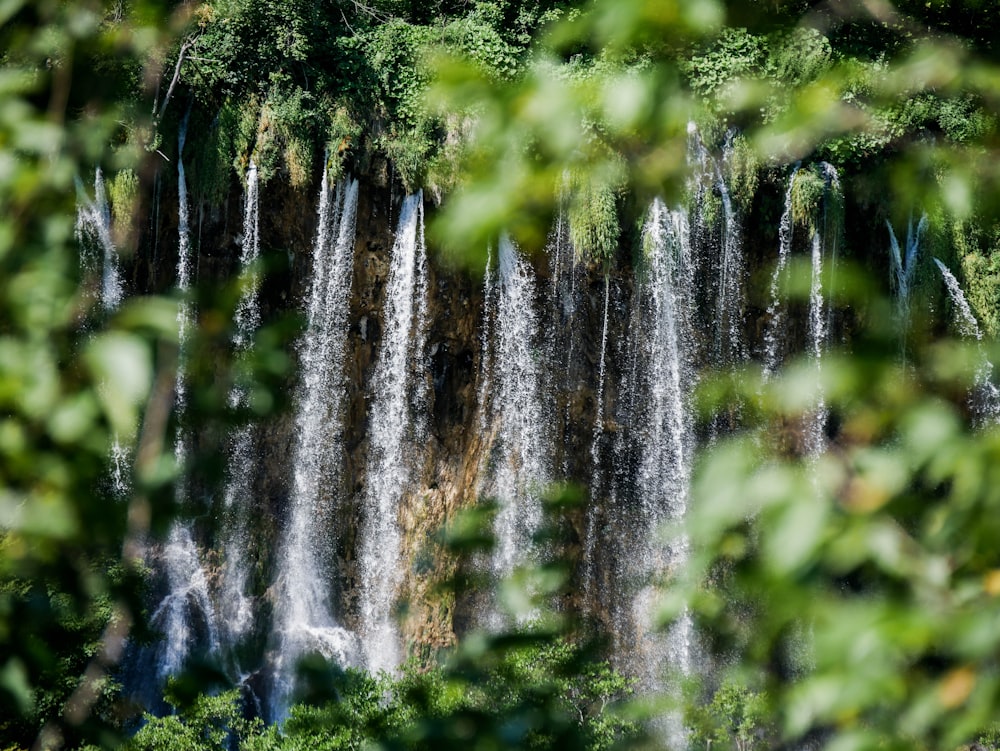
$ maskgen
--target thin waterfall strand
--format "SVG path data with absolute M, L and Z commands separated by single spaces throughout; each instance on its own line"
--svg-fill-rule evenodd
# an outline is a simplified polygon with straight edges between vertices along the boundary
M 393 617 L 396 590 L 402 579 L 402 541 L 398 518 L 399 506 L 406 493 L 412 492 L 411 479 L 415 461 L 414 454 L 422 428 L 423 346 L 426 335 L 426 301 L 427 269 L 423 227 L 423 205 L 422 192 L 404 199 L 392 253 L 385 298 L 383 336 L 372 381 L 373 398 L 369 414 L 369 449 L 359 557 L 360 591 L 360 631 L 367 668 L 372 671 L 395 669 L 400 661 L 400 639 Z
M 167 592 L 151 616 L 151 625 L 165 635 L 158 651 L 155 677 L 160 684 L 183 669 L 190 654 L 201 646 L 213 653 L 220 649 L 214 608 L 210 596 L 206 577 L 198 556 L 198 550 L 188 525 L 175 523 L 171 528 L 166 544 L 159 553 L 159 564 L 165 573 Z
M 605 273 L 604 282 L 604 298 L 597 388 L 595 396 L 595 414 L 591 444 L 591 499 L 587 509 L 583 561 L 583 590 L 588 599 L 593 587 L 594 546 L 596 542 L 597 502 L 604 487 L 602 465 L 602 440 L 604 436 L 604 401 L 610 296 L 610 277 Z
M 166 545 L 160 556 L 160 563 L 168 591 L 155 612 L 160 614 L 160 620 L 154 617 L 154 623 L 165 632 L 165 643 L 157 657 L 157 678 L 161 681 L 180 670 L 191 652 L 200 646 L 214 653 L 219 647 L 216 618 L 199 559 L 191 522 L 177 519 L 172 524 Z M 174 491 L 178 505 L 186 504 L 188 489 L 184 472 L 188 451 L 188 437 L 185 427 L 185 415 L 187 406 L 186 383 L 187 349 L 193 321 L 193 308 L 187 299 L 191 285 L 191 248 L 189 234 L 189 209 L 183 160 L 187 118 L 181 124 L 178 136 L 178 254 L 176 272 L 176 286 L 183 299 L 178 311 L 179 351 L 177 369 L 175 376 L 175 411 L 178 421 L 174 442 L 175 461 L 182 470 Z M 202 639 L 197 638 L 193 623 L 203 624 Z
M 648 689 L 663 690 L 662 675 L 667 668 L 688 675 L 692 669 L 693 623 L 685 614 L 666 635 L 655 628 L 655 608 L 658 580 L 683 566 L 688 556 L 687 540 L 682 535 L 664 543 L 657 539 L 662 524 L 681 522 L 686 515 L 695 443 L 690 392 L 695 382 L 692 323 L 695 315 L 690 294 L 694 283 L 688 222 L 682 212 L 669 212 L 659 199 L 652 206 L 642 233 L 647 265 L 646 278 L 638 291 L 641 342 L 635 353 L 641 358 L 640 368 L 641 408 L 632 427 L 639 437 L 639 472 L 636 489 L 640 506 L 637 530 L 641 544 L 630 577 L 644 584 L 635 595 L 631 612 L 636 636 L 630 661 Z M 679 716 L 666 717 L 661 731 L 676 748 L 684 745 L 685 733 Z
M 779 226 L 779 243 L 778 258 L 769 286 L 770 301 L 767 310 L 763 367 L 763 377 L 766 382 L 772 378 L 781 364 L 781 357 L 779 349 L 786 335 L 784 328 L 785 309 L 781 296 L 781 282 L 786 270 L 790 256 L 793 237 L 792 198 L 794 183 L 799 168 L 797 164 L 790 174 L 785 195 L 784 207 Z
M 924 214 L 915 226 L 912 217 L 908 223 L 905 250 L 901 249 L 892 226 L 887 219 L 886 224 L 889 234 L 890 245 L 891 281 L 897 302 L 897 313 L 904 331 L 908 323 L 911 286 L 919 256 L 920 241 L 928 223 L 928 216 Z
M 253 425 L 242 425 L 236 429 L 229 442 L 227 462 L 227 480 L 223 496 L 225 523 L 221 544 L 223 563 L 220 603 L 223 628 L 230 653 L 248 635 L 253 622 L 253 605 L 247 592 L 250 566 L 247 556 L 250 539 L 247 510 L 241 507 L 252 495 L 255 431 Z M 244 213 L 243 243 L 240 257 L 241 275 L 241 292 L 235 315 L 235 329 L 232 342 L 236 358 L 245 357 L 252 345 L 252 339 L 260 323 L 259 276 L 256 266 L 260 252 L 259 227 L 259 184 L 257 169 L 252 165 L 247 178 L 247 190 Z M 228 396 L 229 407 L 234 410 L 248 407 L 246 388 L 238 384 L 232 387 Z
M 980 363 L 976 371 L 972 394 L 972 402 L 979 424 L 988 425 L 1000 423 L 1000 390 L 992 381 L 993 366 L 980 345 Z M 964 337 L 976 340 L 978 345 L 982 340 L 982 332 L 958 281 L 950 271 L 938 258 L 933 258 L 934 262 L 939 269 L 955 309 L 955 318 L 960 334 Z
M 817 218 L 811 237 L 811 273 L 808 318 L 808 355 L 816 371 L 816 388 L 814 405 L 804 427 L 804 448 L 806 456 L 815 457 L 824 452 L 826 445 L 825 431 L 829 415 L 822 383 L 823 356 L 827 348 L 833 323 L 833 304 L 823 295 L 824 257 L 829 254 L 829 266 L 825 273 L 828 285 L 832 288 L 833 277 L 836 269 L 836 251 L 840 227 L 828 227 L 828 203 L 838 199 L 840 189 L 839 178 L 834 168 L 826 163 L 822 163 L 825 186 L 821 216 Z M 833 245 L 828 251 L 827 244 Z
M 102 170 L 98 168 L 95 174 L 95 198 L 92 202 L 83 190 L 82 186 L 78 185 L 79 200 L 75 230 L 75 235 L 81 251 L 81 265 L 85 277 L 100 277 L 98 293 L 98 303 L 105 316 L 117 310 L 124 298 L 124 289 L 119 266 L 119 257 L 113 242 L 110 210 Z M 111 496 L 119 500 L 125 499 L 131 493 L 131 471 L 132 453 L 128 444 L 117 434 L 111 438 L 109 476 Z
M 77 211 L 75 234 L 82 253 L 82 262 L 85 273 L 99 277 L 98 303 L 105 314 L 111 313 L 118 309 L 124 297 L 124 287 L 119 266 L 119 256 L 112 237 L 111 214 L 102 170 L 97 167 L 94 185 L 95 197 L 93 202 L 80 187 L 78 191 L 80 198 Z

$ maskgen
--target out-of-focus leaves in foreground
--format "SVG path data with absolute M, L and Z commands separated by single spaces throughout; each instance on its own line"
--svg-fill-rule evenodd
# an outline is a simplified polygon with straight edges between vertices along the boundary
M 175 326 L 171 302 L 134 303 L 108 321 L 83 277 L 74 228 L 78 185 L 100 165 L 110 172 L 143 169 L 141 148 L 148 137 L 146 79 L 156 82 L 160 52 L 171 26 L 168 4 L 146 0 L 112 4 L 86 0 L 72 3 L 18 0 L 0 4 L 0 416 L 0 707 L 0 732 L 7 743 L 53 748 L 88 735 L 110 709 L 107 699 L 116 689 L 106 670 L 115 660 L 137 607 L 137 572 L 122 563 L 122 541 L 142 531 L 145 514 L 139 501 L 115 502 L 105 488 L 112 442 L 141 453 L 140 461 L 155 461 L 166 420 L 150 422 L 146 406 Z M 166 304 L 168 326 L 155 322 Z M 154 397 L 169 400 L 169 390 Z
M 721 656 L 720 677 L 729 673 L 734 685 L 752 685 L 768 697 L 776 732 L 788 742 L 821 741 L 836 749 L 955 748 L 987 733 L 1000 700 L 1000 677 L 997 673 L 1000 563 L 1000 433 L 995 425 L 974 429 L 969 402 L 975 367 L 955 368 L 956 344 L 949 342 L 920 345 L 905 364 L 885 338 L 856 341 L 853 356 L 826 358 L 820 382 L 830 416 L 826 450 L 806 459 L 793 446 L 811 407 L 799 382 L 808 379 L 817 394 L 816 365 L 788 369 L 785 376 L 767 383 L 747 375 L 734 385 L 705 384 L 706 409 L 735 398 L 755 417 L 751 428 L 710 448 L 696 473 L 689 517 L 684 527 L 693 557 L 663 611 L 668 620 L 689 609 L 700 623 L 713 655 Z M 983 357 L 979 349 L 967 362 Z

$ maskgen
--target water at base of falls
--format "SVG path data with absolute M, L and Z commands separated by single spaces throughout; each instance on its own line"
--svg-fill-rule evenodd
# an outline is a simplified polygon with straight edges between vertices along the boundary
M 217 651 L 219 645 L 215 612 L 209 592 L 208 585 L 190 529 L 187 525 L 175 523 L 165 544 L 157 556 L 158 567 L 163 571 L 166 584 L 166 593 L 151 616 L 151 625 L 164 634 L 156 659 L 157 678 L 160 685 L 167 678 L 178 673 L 184 666 L 189 655 L 200 647 L 209 652 Z

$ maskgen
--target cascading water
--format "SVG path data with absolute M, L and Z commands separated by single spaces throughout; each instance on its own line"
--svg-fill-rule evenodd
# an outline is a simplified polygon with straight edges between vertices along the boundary
M 819 165 L 824 185 L 822 202 L 811 222 L 809 239 L 810 257 L 810 291 L 808 308 L 806 352 L 816 371 L 817 382 L 814 406 L 806 418 L 803 428 L 804 454 L 811 456 L 817 456 L 825 447 L 825 429 L 828 415 L 821 383 L 822 358 L 834 325 L 834 308 L 823 295 L 824 274 L 827 282 L 832 288 L 838 251 L 839 227 L 837 218 L 831 219 L 829 203 L 840 200 L 839 178 L 835 169 L 826 162 Z M 769 381 L 783 364 L 782 344 L 788 339 L 786 305 L 781 296 L 781 284 L 791 256 L 794 225 L 793 204 L 797 178 L 804 174 L 796 164 L 789 177 L 779 229 L 778 259 L 772 275 L 769 290 L 770 299 L 765 320 L 762 378 Z
M 823 247 L 819 233 L 814 231 L 811 238 L 811 275 L 808 319 L 809 357 L 813 361 L 817 374 L 817 387 L 814 406 L 804 428 L 804 439 L 805 453 L 810 456 L 816 456 L 822 453 L 825 443 L 824 433 L 827 417 L 825 398 L 819 380 L 822 363 L 822 356 L 828 334 L 824 312 L 824 301 L 822 293 L 822 279 Z
M 545 321 L 549 366 L 545 374 L 550 378 L 551 387 L 544 390 L 550 395 L 560 388 L 566 395 L 561 413 L 553 404 L 553 415 L 559 422 L 553 427 L 554 449 L 561 449 L 561 456 L 552 456 L 553 465 L 559 461 L 563 479 L 572 476 L 570 465 L 569 433 L 572 429 L 572 396 L 580 387 L 579 361 L 582 348 L 580 326 L 577 319 L 578 313 L 583 306 L 583 269 L 571 240 L 567 208 L 564 201 L 549 240 L 548 251 L 550 258 L 550 281 L 546 315 L 540 319 Z
M 790 174 L 785 195 L 784 207 L 779 226 L 779 245 L 778 258 L 769 287 L 770 301 L 767 312 L 763 366 L 763 380 L 770 380 L 781 365 L 781 355 L 779 349 L 785 336 L 784 326 L 785 310 L 780 293 L 781 282 L 786 270 L 791 251 L 793 235 L 792 204 L 793 188 L 798 169 L 797 164 Z
M 329 528 L 333 512 L 341 499 L 345 387 L 343 363 L 347 335 L 358 197 L 358 181 L 339 186 L 332 196 L 324 174 L 319 201 L 318 227 L 313 249 L 312 285 L 307 306 L 307 328 L 300 345 L 300 379 L 297 396 L 293 457 L 291 510 L 283 528 L 279 551 L 273 647 L 273 683 L 268 710 L 272 722 L 285 718 L 293 690 L 296 661 L 313 651 L 343 666 L 357 664 L 359 649 L 356 637 L 337 623 L 328 586 L 333 577 Z
M 492 367 L 490 416 L 495 434 L 489 453 L 486 479 L 480 488 L 479 496 L 497 499 L 499 507 L 495 523 L 496 546 L 493 554 L 492 567 L 494 575 L 501 577 L 510 573 L 517 563 L 531 557 L 531 537 L 541 521 L 540 493 L 551 476 L 549 465 L 548 417 L 543 406 L 543 374 L 539 357 L 542 341 L 535 304 L 536 293 L 532 270 L 506 235 L 499 241 L 497 273 L 487 276 L 486 302 L 493 329 L 488 337 Z
M 928 218 L 925 213 L 915 226 L 911 217 L 908 224 L 905 249 L 905 253 L 901 249 L 892 226 L 887 219 L 886 224 L 889 232 L 890 246 L 891 279 L 897 302 L 897 311 L 904 334 L 908 324 L 909 314 L 910 291 L 919 254 L 919 244 L 928 222 Z
M 594 567 L 594 549 L 596 542 L 596 532 L 598 508 L 597 499 L 603 496 L 605 481 L 603 469 L 603 446 L 605 433 L 604 412 L 606 365 L 610 300 L 610 275 L 604 274 L 604 297 L 597 387 L 595 395 L 595 413 L 590 453 L 591 457 L 591 502 L 587 508 L 583 558 L 583 588 L 585 597 L 589 598 L 593 590 Z
M 191 288 L 192 252 L 190 238 L 190 211 L 187 193 L 186 175 L 183 158 L 183 151 L 186 139 L 187 117 L 182 122 L 179 130 L 178 139 L 178 250 L 176 269 L 176 287 L 181 296 L 177 317 L 179 348 L 179 360 L 175 382 L 175 410 L 182 415 L 186 408 L 186 360 L 190 330 L 193 326 L 195 313 L 191 302 L 188 298 Z M 183 440 L 177 439 L 178 450 L 183 452 Z M 179 464 L 183 462 L 183 455 L 178 455 Z
M 210 597 L 207 580 L 198 557 L 198 551 L 188 526 L 176 522 L 171 529 L 166 543 L 159 552 L 156 561 L 165 575 L 167 592 L 153 612 L 150 620 L 153 627 L 163 634 L 156 657 L 156 677 L 159 685 L 182 670 L 192 651 L 201 643 L 211 653 L 218 652 L 219 645 L 214 608 Z
M 247 556 L 250 540 L 248 515 L 241 504 L 252 495 L 255 429 L 253 425 L 242 425 L 230 437 L 227 460 L 227 476 L 223 499 L 224 527 L 220 542 L 223 562 L 219 604 L 219 613 L 227 651 L 231 655 L 240 641 L 247 637 L 253 622 L 253 605 L 247 592 L 250 566 Z M 252 345 L 252 339 L 260 323 L 259 289 L 260 278 L 255 266 L 260 254 L 259 227 L 259 182 L 257 168 L 252 162 L 247 177 L 247 188 L 244 212 L 243 240 L 240 258 L 242 288 L 234 318 L 235 328 L 232 343 L 236 358 L 245 357 Z M 248 395 L 244 387 L 238 384 L 231 388 L 227 403 L 232 410 L 246 408 Z
M 98 168 L 95 175 L 95 197 L 92 202 L 82 188 L 78 186 L 79 201 L 75 231 L 76 238 L 81 250 L 81 263 L 84 275 L 100 279 L 96 300 L 105 316 L 117 310 L 124 298 L 124 288 L 119 267 L 119 257 L 112 238 L 111 214 L 102 171 Z M 127 498 L 131 488 L 130 476 L 131 452 L 126 444 L 117 435 L 113 438 L 110 450 L 110 488 L 112 496 L 118 499 Z
M 992 381 L 993 365 L 980 348 L 981 364 L 977 367 L 972 394 L 972 403 L 979 423 L 983 425 L 1000 423 L 1000 390 Z M 941 273 L 955 310 L 955 320 L 961 336 L 982 342 L 982 332 L 958 281 L 950 271 L 937 257 L 934 261 Z
M 156 655 L 156 679 L 160 683 L 180 670 L 191 652 L 200 647 L 213 654 L 219 650 L 216 615 L 208 592 L 205 574 L 200 564 L 191 522 L 178 519 L 173 522 L 165 545 L 156 555 L 165 586 L 165 593 L 151 620 L 151 625 L 165 635 Z M 186 371 L 190 332 L 193 326 L 194 312 L 188 297 L 191 287 L 191 253 L 188 198 L 183 159 L 187 121 L 186 117 L 180 127 L 178 138 L 178 252 L 176 274 L 176 286 L 181 298 L 177 316 L 179 351 L 175 383 L 175 409 L 178 425 L 175 436 L 174 454 L 180 471 L 175 490 L 178 506 L 188 502 L 188 489 L 184 470 L 188 452 L 189 437 L 185 427 L 185 415 L 187 406 Z
M 742 361 L 746 356 L 742 333 L 744 302 L 743 277 L 745 272 L 742 245 L 742 229 L 721 169 L 716 165 L 716 183 L 722 201 L 723 211 L 721 268 L 717 306 L 718 326 L 716 333 L 716 364 L 721 365 L 733 365 Z M 731 140 L 727 140 L 723 155 L 723 164 L 731 160 Z
M 694 170 L 691 182 L 694 189 L 693 246 L 708 246 L 698 250 L 711 273 L 707 277 L 714 294 L 715 317 L 712 326 L 711 365 L 720 368 L 731 368 L 744 361 L 747 355 L 743 332 L 745 300 L 744 282 L 745 264 L 742 246 L 742 223 L 732 200 L 722 167 L 709 153 L 694 125 L 689 124 L 689 162 Z M 721 207 L 721 221 L 707 223 L 705 218 L 715 212 L 705 210 L 707 202 L 714 200 L 716 193 Z M 727 137 L 722 156 L 722 166 L 731 164 L 732 139 Z
M 92 202 L 81 187 L 78 191 L 80 198 L 77 213 L 75 233 L 82 252 L 81 260 L 85 273 L 100 278 L 100 283 L 97 299 L 104 314 L 115 312 L 124 298 L 124 288 L 121 276 L 118 253 L 112 238 L 111 216 L 102 169 L 98 168 L 95 175 L 95 197 Z
M 833 321 L 832 305 L 826 302 L 823 295 L 823 266 L 826 246 L 832 243 L 827 277 L 831 284 L 836 265 L 836 252 L 838 236 L 838 227 L 828 227 L 828 217 L 827 202 L 838 199 L 840 190 L 839 178 L 835 169 L 827 163 L 822 163 L 825 190 L 821 217 L 817 218 L 811 234 L 811 273 L 808 318 L 808 354 L 814 365 L 817 375 L 815 404 L 804 426 L 804 449 L 807 456 L 815 457 L 822 453 L 826 445 L 825 432 L 828 416 L 822 384 L 822 359 L 828 343 Z
M 669 211 L 659 199 L 650 208 L 643 231 L 644 271 L 636 291 L 631 331 L 634 363 L 628 388 L 632 393 L 630 425 L 637 455 L 637 470 L 633 488 L 635 508 L 629 542 L 631 551 L 623 574 L 634 588 L 630 605 L 619 609 L 614 628 L 618 636 L 632 634 L 621 648 L 630 667 L 647 689 L 663 690 L 663 673 L 668 670 L 688 675 L 692 667 L 693 625 L 686 615 L 665 635 L 654 628 L 658 581 L 683 565 L 689 555 L 685 538 L 679 536 L 665 543 L 656 539 L 663 524 L 682 521 L 686 513 L 693 459 L 696 446 L 690 397 L 696 380 L 694 322 L 694 270 L 688 220 L 681 211 Z M 679 717 L 669 717 L 662 730 L 673 744 L 683 746 L 684 730 Z
M 403 201 L 386 287 L 383 336 L 372 380 L 373 399 L 369 411 L 369 447 L 358 562 L 360 579 L 359 610 L 360 634 L 368 670 L 392 670 L 400 663 L 400 639 L 393 620 L 393 603 L 402 575 L 402 542 L 398 519 L 399 503 L 406 493 L 415 491 L 410 482 L 425 421 L 424 346 L 426 330 L 427 263 L 423 229 L 423 196 L 419 192 Z

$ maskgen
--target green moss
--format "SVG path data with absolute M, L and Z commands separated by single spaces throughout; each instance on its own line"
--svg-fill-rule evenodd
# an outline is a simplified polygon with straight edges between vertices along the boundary
M 346 105 L 328 104 L 325 108 L 327 117 L 326 132 L 326 144 L 327 164 L 325 165 L 333 179 L 338 179 L 343 175 L 346 161 L 361 137 L 363 130 Z
M 426 185 L 440 204 L 444 194 L 452 191 L 459 185 L 464 161 L 468 153 L 469 134 L 475 121 L 470 117 L 453 114 L 446 117 L 444 125 L 445 135 L 443 141 L 430 161 L 425 179 Z
M 965 294 L 985 334 L 994 338 L 1000 335 L 1000 225 L 992 223 L 984 227 L 978 222 L 955 223 L 953 230 L 956 251 L 965 283 Z
M 279 78 L 260 110 L 253 157 L 259 171 L 261 182 L 265 183 L 283 170 L 292 186 L 299 189 L 309 184 L 313 176 L 313 157 L 320 118 L 312 94 Z
M 613 180 L 602 179 L 600 175 L 571 173 L 569 178 L 568 203 L 568 218 L 570 239 L 578 257 L 589 260 L 609 262 L 615 254 L 621 229 L 617 209 L 617 198 L 621 186 Z
M 133 225 L 132 221 L 139 185 L 138 175 L 132 169 L 126 169 L 118 172 L 107 184 L 107 189 L 112 213 L 113 233 L 116 238 L 125 237 L 130 233 Z
M 766 59 L 764 39 L 749 33 L 746 29 L 731 28 L 725 30 L 721 36 L 710 45 L 681 63 L 682 70 L 686 75 L 693 90 L 702 97 L 710 97 L 737 78 L 756 74 Z
M 799 170 L 796 174 L 793 183 L 791 194 L 792 220 L 798 225 L 815 228 L 817 219 L 827 187 L 824 179 L 814 167 Z
M 799 27 L 789 33 L 770 37 L 767 46 L 768 55 L 764 68 L 767 76 L 775 82 L 788 88 L 800 86 L 816 78 L 829 68 L 833 60 L 833 52 L 829 39 L 815 28 Z
M 745 213 L 749 212 L 751 206 L 758 187 L 761 164 L 758 156 L 750 143 L 742 136 L 738 135 L 733 138 L 727 158 L 728 183 L 730 194 L 740 209 Z
M 219 115 L 218 147 L 221 155 L 228 157 L 228 164 L 241 176 L 245 174 L 249 166 L 252 146 L 256 143 L 256 128 L 260 113 L 260 104 L 256 96 L 245 102 L 241 102 L 233 98 L 227 99 Z

